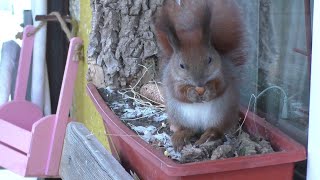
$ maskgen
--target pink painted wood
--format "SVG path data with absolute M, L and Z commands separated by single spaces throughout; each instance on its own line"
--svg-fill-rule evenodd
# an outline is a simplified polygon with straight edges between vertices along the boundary
M 9 122 L 26 130 L 31 131 L 33 123 L 37 121 L 42 117 L 43 117 L 43 114 L 40 108 L 36 105 L 30 102 L 23 100 L 25 101 L 18 101 L 14 100 L 10 102 L 9 102 L 1 107 L 0 108 L 0 118 L 5 120 Z
M 29 176 L 44 177 L 53 176 L 58 176 L 58 173 L 48 174 L 46 172 L 47 164 L 51 146 L 50 148 L 53 126 L 56 119 L 56 115 L 51 115 L 43 118 L 39 121 L 34 124 L 33 132 L 33 139 L 30 150 L 30 155 L 28 163 L 28 168 Z M 47 133 L 48 130 L 50 130 L 50 133 Z M 55 158 L 60 159 L 60 156 Z
M 32 26 L 27 26 L 25 29 L 25 33 L 23 33 L 23 37 L 22 46 L 20 54 L 19 64 L 16 82 L 14 100 L 25 100 L 26 92 L 28 81 L 29 75 L 29 71 L 31 63 L 32 54 L 34 39 L 34 35 L 30 36 L 29 34 L 35 30 L 36 29 Z
M 29 151 L 30 144 L 31 140 L 31 136 L 30 132 L 17 126 L 10 123 L 1 119 L 0 120 L 0 127 L 1 131 L 0 142 L 2 142 L 4 144 L 10 144 L 10 146 L 14 147 L 18 150 L 22 151 L 24 153 L 28 153 Z
M 49 116 L 43 117 L 42 111 L 34 104 L 25 100 L 26 90 L 31 60 L 33 41 L 34 36 L 26 36 L 35 29 L 31 26 L 27 26 L 24 30 L 23 40 L 18 72 L 15 95 L 14 99 L 0 107 L 0 166 L 8 169 L 22 176 L 43 177 L 58 177 L 59 167 L 66 127 L 69 120 L 69 110 L 71 106 L 73 92 L 78 66 L 78 61 L 73 61 L 75 55 L 76 47 L 82 44 L 82 40 L 76 37 L 71 39 L 61 92 L 60 95 L 57 113 Z
M 32 54 L 34 40 L 34 36 L 27 36 L 36 29 L 32 26 L 27 26 L 24 30 L 22 45 L 20 53 L 19 65 L 18 70 L 17 76 L 15 93 L 14 100 L 5 105 L 0 108 L 0 118 L 5 120 L 13 124 L 22 128 L 30 131 L 34 122 L 40 119 L 43 115 L 41 109 L 35 105 L 25 100 L 27 86 Z M 19 111 L 16 110 L 19 109 Z
M 0 166 L 8 169 L 11 170 L 11 171 L 23 176 L 26 174 L 27 161 L 28 157 L 24 154 L 19 153 L 8 147 L 0 143 Z
M 73 94 L 74 87 L 77 74 L 78 61 L 74 61 L 75 54 L 77 45 L 82 44 L 82 40 L 77 37 L 70 39 L 70 43 L 68 53 L 67 61 L 65 70 L 61 89 L 58 104 L 56 118 L 54 124 L 52 136 L 51 140 L 51 145 L 47 167 L 46 174 L 57 174 L 59 169 L 60 159 L 56 158 L 61 156 L 63 145 L 64 137 L 67 124 L 69 122 L 68 119 L 69 110 L 71 106 Z

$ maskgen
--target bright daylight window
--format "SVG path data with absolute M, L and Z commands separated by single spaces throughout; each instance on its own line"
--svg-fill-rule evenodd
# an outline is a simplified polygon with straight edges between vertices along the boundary
M 249 56 L 243 75 L 243 81 L 241 89 L 242 105 L 247 107 L 251 97 L 251 110 L 255 110 L 257 114 L 278 127 L 293 138 L 306 146 L 307 144 L 309 109 L 309 95 L 310 77 L 312 22 L 312 17 L 313 1 L 293 0 L 270 0 L 252 1 L 242 0 L 238 2 L 242 7 L 246 7 L 245 18 L 249 31 L 250 43 Z M 253 104 L 256 99 L 256 105 Z
M 31 9 L 31 6 L 30 1 L 20 0 L 3 0 L 1 1 L 0 2 L 0 21 L 5 25 L 5 29 L 4 27 L 1 28 L 0 33 L 0 46 L 2 46 L 2 43 L 6 41 L 13 40 L 15 39 L 15 35 L 23 30 L 21 26 L 24 20 L 24 16 L 23 15 L 25 10 Z M 20 40 L 16 40 L 16 42 L 20 45 L 21 41 Z

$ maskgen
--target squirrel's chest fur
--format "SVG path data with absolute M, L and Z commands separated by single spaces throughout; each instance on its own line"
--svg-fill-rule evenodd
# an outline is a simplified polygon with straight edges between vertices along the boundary
M 219 127 L 223 121 L 237 121 L 235 112 L 237 107 L 237 101 L 234 95 L 233 91 L 234 91 L 233 87 L 228 87 L 224 93 L 219 97 L 212 100 L 212 101 L 200 103 L 186 103 L 173 99 L 172 98 L 169 104 L 174 103 L 174 108 L 170 108 L 170 104 L 168 109 L 172 109 L 167 113 L 170 113 L 174 119 L 175 122 L 183 126 L 199 131 L 203 131 L 210 127 Z
M 200 130 L 203 130 L 209 127 L 211 127 L 218 123 L 220 118 L 216 116 L 218 111 L 218 108 L 212 105 L 212 102 L 207 102 L 203 103 L 191 103 L 193 104 L 187 103 L 180 103 L 180 105 L 178 109 L 177 110 L 183 120 L 186 127 L 193 128 Z

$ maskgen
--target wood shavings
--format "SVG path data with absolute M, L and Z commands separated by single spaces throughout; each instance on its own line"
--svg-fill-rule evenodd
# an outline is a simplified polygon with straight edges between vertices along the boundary
M 257 154 L 257 152 L 256 148 L 259 144 L 251 140 L 249 134 L 248 134 L 244 132 L 243 132 L 239 135 L 238 140 L 239 144 L 240 142 L 239 151 L 239 155 L 247 156 L 249 155 L 253 155 Z
M 232 148 L 232 146 L 230 145 L 220 145 L 222 146 L 218 146 L 213 152 L 211 156 L 211 160 L 215 160 L 223 158 L 227 158 L 228 157 L 227 153 L 228 154 L 231 152 Z
M 217 141 L 212 141 L 202 144 L 198 147 L 193 146 L 190 144 L 184 147 L 182 151 L 181 152 L 181 156 L 180 161 L 181 163 L 185 163 L 192 162 L 201 161 L 205 159 L 210 159 L 212 152 L 215 149 L 224 142 L 221 141 L 223 140 L 215 140 Z
M 193 144 L 200 136 L 193 137 L 190 144 L 186 145 L 180 153 L 173 150 L 171 139 L 172 131 L 170 131 L 170 127 L 167 123 L 167 116 L 163 108 L 156 107 L 149 102 L 145 102 L 137 97 L 132 96 L 132 91 L 126 93 L 115 91 L 104 90 L 100 92 L 111 108 L 123 121 L 126 125 L 135 131 L 139 137 L 143 139 L 153 147 L 162 152 L 166 156 L 179 163 L 197 162 L 207 160 L 213 160 L 229 158 L 241 156 L 248 156 L 258 154 L 262 154 L 274 152 L 273 148 L 267 140 L 257 136 L 247 134 L 241 125 L 235 127 L 220 139 L 214 141 L 210 141 L 197 146 Z

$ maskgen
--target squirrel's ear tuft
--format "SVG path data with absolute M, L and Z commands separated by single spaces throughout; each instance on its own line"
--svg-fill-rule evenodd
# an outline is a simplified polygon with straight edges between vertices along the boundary
M 168 39 L 170 44 L 174 51 L 178 51 L 178 50 L 180 47 L 180 42 L 176 33 L 176 31 L 174 27 L 169 25 L 168 27 L 167 34 Z
M 173 52 L 178 50 L 180 47 L 180 42 L 174 25 L 170 17 L 167 6 L 171 6 L 172 0 L 166 0 L 164 3 L 162 8 L 158 8 L 157 11 L 153 17 L 153 23 L 158 43 L 161 49 L 165 52 L 163 52 L 166 56 L 170 56 Z
M 212 8 L 211 13 L 210 27 L 211 31 L 210 36 L 212 46 L 221 54 L 230 56 L 233 64 L 238 65 L 244 64 L 246 57 L 246 53 L 245 49 L 246 43 L 245 35 L 244 22 L 240 9 L 236 3 L 232 0 L 217 0 L 208 2 L 212 3 L 207 6 Z
M 200 18 L 200 23 L 202 30 L 203 35 L 202 40 L 203 41 L 207 44 L 211 44 L 211 29 L 212 27 L 210 26 L 212 15 L 211 11 L 208 5 L 209 4 L 205 4 L 202 14 L 202 18 Z

